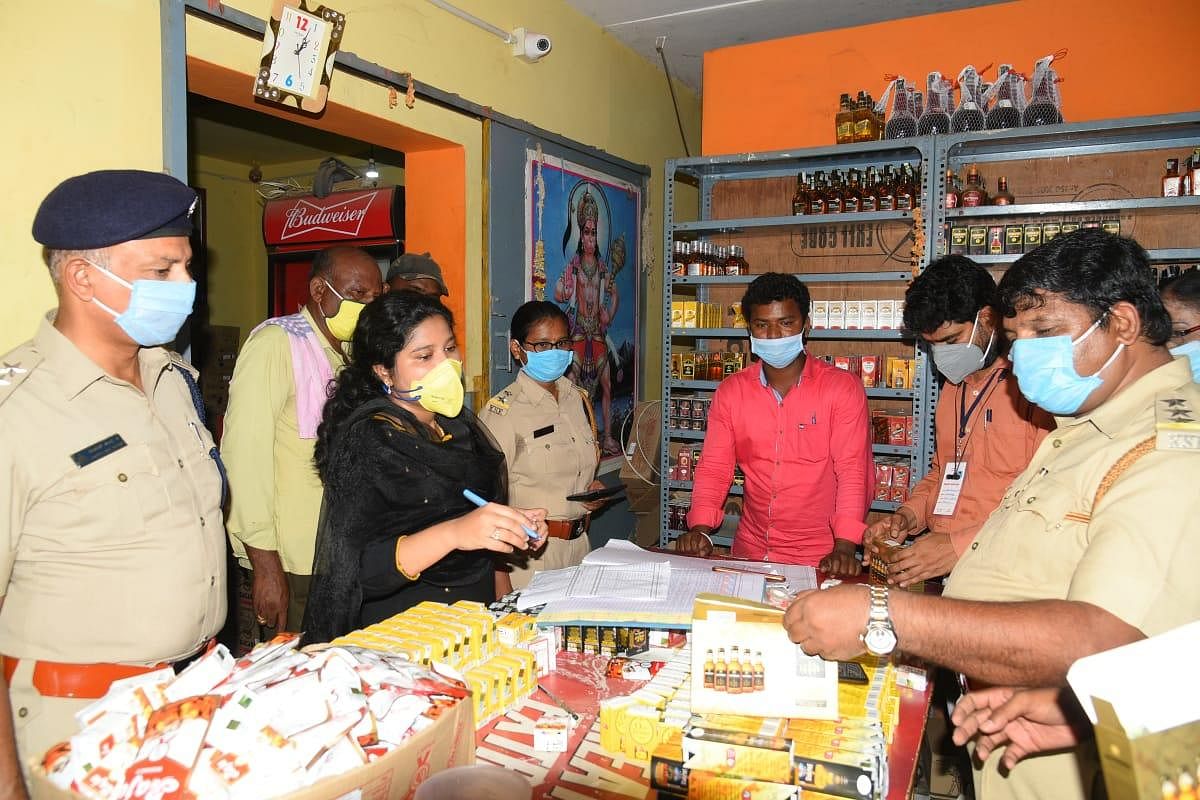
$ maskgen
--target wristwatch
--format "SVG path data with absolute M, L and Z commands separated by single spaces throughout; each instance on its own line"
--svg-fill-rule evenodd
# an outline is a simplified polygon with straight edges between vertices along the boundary
M 885 656 L 891 654 L 897 645 L 897 638 L 890 615 L 888 602 L 889 592 L 887 585 L 870 585 L 869 589 L 871 594 L 868 622 L 864 631 L 860 636 L 860 640 L 865 646 L 868 652 L 877 656 Z

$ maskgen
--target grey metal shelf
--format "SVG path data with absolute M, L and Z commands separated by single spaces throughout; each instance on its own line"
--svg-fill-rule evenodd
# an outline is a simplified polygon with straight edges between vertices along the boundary
M 909 271 L 882 271 L 878 272 L 808 273 L 795 274 L 797 278 L 805 283 L 846 282 L 905 282 L 911 280 L 913 274 Z M 754 274 L 732 276 L 728 275 L 716 276 L 671 276 L 670 283 L 677 285 L 747 285 L 760 275 Z
M 1200 247 L 1194 248 L 1167 248 L 1146 250 L 1151 261 L 1192 260 L 1200 261 Z M 968 258 L 982 265 L 1010 265 L 1020 258 L 1024 254 L 1003 254 L 999 255 L 973 255 Z
M 810 331 L 807 338 L 811 340 L 900 340 L 906 337 L 902 331 L 885 329 L 851 330 L 814 329 Z M 747 338 L 749 334 L 746 328 L 669 328 L 670 336 L 684 338 Z
M 908 456 L 912 454 L 913 450 L 913 446 L 909 445 L 896 445 L 872 444 L 872 452 L 877 455 L 901 455 Z
M 690 491 L 693 487 L 693 481 L 668 480 L 664 482 L 664 486 L 669 489 Z M 729 495 L 740 496 L 744 494 L 744 487 L 741 486 L 731 485 L 728 491 Z
M 883 501 L 875 500 L 871 502 L 870 511 L 885 512 L 895 512 L 902 504 L 901 502 L 893 501 Z
M 912 211 L 877 211 L 813 215 L 796 215 L 750 218 L 710 219 L 675 223 L 669 226 L 672 232 L 712 233 L 741 232 L 752 230 L 778 228 L 782 229 L 818 225 L 835 225 L 841 223 L 889 221 L 911 221 L 913 217 Z
M 1120 199 L 1018 204 L 1002 206 L 986 206 L 946 209 L 944 213 L 948 219 L 980 217 L 992 218 L 1054 214 L 1063 214 L 1127 210 L 1194 211 L 1200 208 L 1200 196 Z
M 702 440 L 705 438 L 706 430 L 698 430 L 675 428 L 668 428 L 668 436 L 673 439 L 698 440 Z
M 706 391 L 715 391 L 721 381 L 671 379 L 666 382 L 666 386 L 670 389 Z M 898 389 L 879 387 L 877 388 L 865 388 L 866 396 L 873 399 L 912 399 L 915 395 L 915 389 Z

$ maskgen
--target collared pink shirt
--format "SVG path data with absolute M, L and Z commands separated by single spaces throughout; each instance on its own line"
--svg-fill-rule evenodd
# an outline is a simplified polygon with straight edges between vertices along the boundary
M 835 537 L 860 543 L 873 493 L 874 471 L 869 413 L 864 387 L 856 376 L 809 355 L 799 382 L 780 401 L 774 389 L 764 383 L 761 361 L 725 379 L 714 393 L 701 457 L 695 471 L 688 525 L 721 526 L 723 507 L 736 463 L 745 475 L 744 509 L 731 552 L 739 557 L 816 566 L 832 549 Z

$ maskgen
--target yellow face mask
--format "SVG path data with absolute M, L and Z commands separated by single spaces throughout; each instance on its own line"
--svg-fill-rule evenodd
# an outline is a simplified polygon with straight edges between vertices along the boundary
M 409 390 L 393 390 L 400 399 L 416 402 L 428 411 L 450 418 L 458 416 L 463 406 L 464 392 L 462 381 L 462 362 L 454 359 L 446 359 L 433 368 L 422 377 L 414 381 Z
M 331 317 L 326 315 L 325 320 L 330 333 L 340 341 L 347 342 L 351 340 L 360 315 L 366 304 L 343 297 L 328 281 L 323 279 L 329 289 L 341 301 L 337 312 Z

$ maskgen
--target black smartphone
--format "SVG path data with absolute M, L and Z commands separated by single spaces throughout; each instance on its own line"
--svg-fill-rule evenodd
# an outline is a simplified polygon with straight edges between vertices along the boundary
M 565 498 L 569 501 L 580 502 L 590 502 L 611 497 L 625 491 L 625 487 L 622 483 L 614 486 L 608 486 L 600 489 L 569 495 Z

